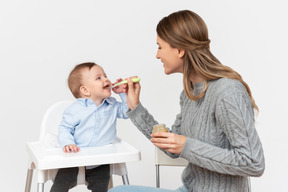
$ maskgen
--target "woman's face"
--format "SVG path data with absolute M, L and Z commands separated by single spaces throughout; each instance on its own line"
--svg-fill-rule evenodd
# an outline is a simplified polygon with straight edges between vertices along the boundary
M 179 73 L 183 73 L 183 56 L 185 52 L 186 51 L 175 48 L 172 48 L 167 42 L 162 39 L 157 35 L 157 39 L 158 49 L 156 56 L 157 59 L 161 59 L 161 61 L 163 64 L 165 74 Z

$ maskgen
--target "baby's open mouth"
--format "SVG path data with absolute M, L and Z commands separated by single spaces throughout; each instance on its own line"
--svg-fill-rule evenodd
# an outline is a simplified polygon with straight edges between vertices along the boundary
M 111 86 L 109 84 L 103 87 L 105 89 L 111 89 Z

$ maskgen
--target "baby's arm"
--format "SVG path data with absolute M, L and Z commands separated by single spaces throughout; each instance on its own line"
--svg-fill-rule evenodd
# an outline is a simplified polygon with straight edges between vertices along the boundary
M 117 105 L 116 103 L 118 109 L 117 112 L 117 118 L 126 119 L 129 117 L 126 114 L 126 113 L 128 110 L 129 109 L 127 103 L 127 95 L 124 91 L 124 93 L 120 93 L 119 95 L 120 97 L 122 102 L 117 101 Z
M 74 140 L 74 136 L 75 128 L 78 123 L 78 121 L 75 121 L 73 117 L 75 116 L 72 109 L 74 109 L 70 106 L 64 111 L 63 115 L 62 120 L 58 128 L 58 141 L 60 145 L 65 153 L 76 152 L 78 152 L 80 148 L 77 146 Z
M 71 144 L 67 145 L 63 147 L 63 151 L 66 153 L 74 152 L 78 152 L 80 148 L 76 145 L 74 144 Z

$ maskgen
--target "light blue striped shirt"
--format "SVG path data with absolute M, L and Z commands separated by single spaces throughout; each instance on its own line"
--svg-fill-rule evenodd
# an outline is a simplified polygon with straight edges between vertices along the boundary
M 126 93 L 120 93 L 119 95 L 122 101 L 123 102 L 118 102 L 115 98 L 109 97 L 103 100 L 102 104 L 98 106 L 90 99 L 79 98 L 76 102 L 70 105 L 64 112 L 62 121 L 59 126 L 58 131 L 58 141 L 62 148 L 66 145 L 70 144 L 74 144 L 80 147 L 84 147 L 101 146 L 106 145 L 111 143 L 115 140 L 116 136 L 116 122 L 117 118 L 128 119 L 126 113 L 128 109 L 127 102 L 127 97 Z

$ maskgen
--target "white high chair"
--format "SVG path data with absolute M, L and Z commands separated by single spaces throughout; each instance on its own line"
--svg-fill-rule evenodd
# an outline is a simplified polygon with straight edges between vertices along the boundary
M 59 168 L 74 167 L 79 167 L 79 171 L 77 179 L 77 185 L 85 184 L 85 166 L 105 164 L 110 164 L 111 174 L 119 175 L 122 176 L 123 183 L 127 185 L 129 184 L 128 176 L 126 166 L 126 162 L 141 160 L 141 155 L 139 151 L 118 137 L 112 144 L 106 146 L 81 148 L 79 152 L 75 153 L 64 153 L 57 141 L 58 126 L 62 118 L 62 114 L 68 105 L 69 105 L 74 101 L 61 101 L 51 106 L 46 112 L 42 120 L 39 140 L 36 142 L 27 142 L 27 151 L 29 155 L 28 169 L 26 181 L 25 192 L 30 192 L 33 173 L 33 169 L 37 169 L 38 174 L 37 181 L 38 185 L 37 192 L 44 192 L 44 183 L 49 180 L 54 181 L 56 175 Z

